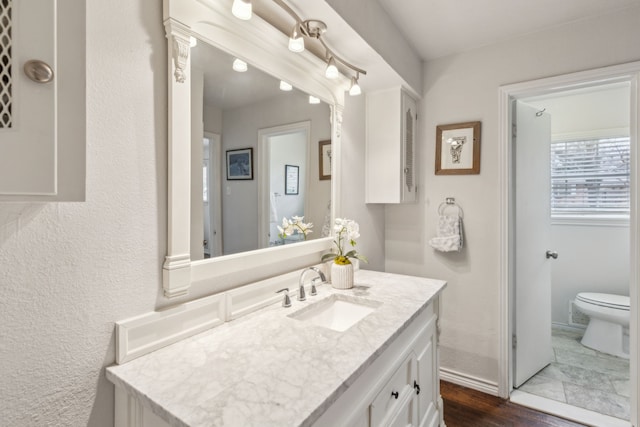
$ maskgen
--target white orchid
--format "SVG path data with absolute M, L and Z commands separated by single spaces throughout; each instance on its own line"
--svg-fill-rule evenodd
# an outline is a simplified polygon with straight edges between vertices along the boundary
M 355 249 L 347 252 L 345 248 L 347 241 L 352 247 L 356 247 L 356 241 L 360 236 L 358 223 L 353 220 L 342 218 L 335 218 L 334 229 L 336 239 L 333 241 L 336 247 L 337 253 L 331 253 L 323 255 L 322 262 L 332 258 L 336 264 L 350 264 L 351 262 L 348 258 L 355 258 L 365 262 L 368 260 L 363 256 L 357 253 Z
M 304 216 L 292 216 L 292 221 L 283 216 L 282 225 L 277 227 L 280 232 L 278 236 L 283 239 L 294 234 L 303 234 L 305 241 L 308 234 L 312 232 L 311 228 L 314 227 L 312 223 L 303 223 Z

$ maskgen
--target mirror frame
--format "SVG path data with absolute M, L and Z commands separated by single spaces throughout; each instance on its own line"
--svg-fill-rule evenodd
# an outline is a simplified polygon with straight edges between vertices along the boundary
M 239 58 L 273 76 L 287 81 L 295 87 L 319 98 L 330 105 L 331 137 L 335 155 L 332 162 L 332 202 L 331 215 L 332 223 L 339 209 L 339 187 L 336 182 L 340 168 L 340 141 L 345 92 L 350 81 L 342 75 L 331 81 L 324 76 L 325 62 L 307 51 L 295 54 L 287 49 L 288 37 L 256 14 L 248 21 L 239 20 L 231 14 L 231 0 L 164 0 L 164 22 L 168 45 L 168 221 L 167 252 L 163 266 L 163 287 L 165 298 L 186 296 L 192 288 L 202 286 L 202 294 L 220 292 L 320 262 L 321 254 L 331 248 L 332 240 L 328 237 L 303 242 L 196 261 L 190 261 L 190 191 L 191 173 L 190 160 L 191 142 L 190 37 L 195 37 Z

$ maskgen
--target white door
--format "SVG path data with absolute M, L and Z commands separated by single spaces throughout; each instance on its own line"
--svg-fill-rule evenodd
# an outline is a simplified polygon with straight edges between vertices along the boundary
M 54 195 L 57 191 L 56 172 L 56 132 L 55 113 L 57 81 L 55 77 L 56 31 L 56 1 L 10 0 L 0 4 L 0 36 L 2 40 L 0 48 L 0 132 L 0 194 Z M 30 66 L 25 64 L 34 60 L 41 61 Z M 30 72 L 31 78 L 26 74 L 25 69 Z M 49 81 L 50 71 L 54 77 Z
M 203 214 L 204 224 L 204 251 L 210 258 L 223 255 L 222 246 L 221 213 L 221 172 L 222 168 L 220 135 L 208 132 L 204 132 L 203 173 L 203 179 L 207 181 L 203 183 L 203 206 L 204 210 Z
M 514 296 L 515 300 L 514 349 L 514 387 L 518 387 L 550 363 L 552 358 L 551 337 L 551 271 L 550 264 L 553 259 L 546 256 L 550 241 L 550 203 L 549 199 L 550 183 L 550 134 L 551 116 L 517 100 L 515 107 L 514 149 L 515 243 L 515 277 Z

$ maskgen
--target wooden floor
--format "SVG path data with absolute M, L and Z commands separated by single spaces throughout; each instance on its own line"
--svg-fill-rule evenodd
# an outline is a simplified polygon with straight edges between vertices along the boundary
M 574 427 L 583 425 L 517 405 L 503 399 L 450 383 L 441 381 L 441 392 L 444 402 L 444 419 L 447 427 L 502 427 L 506 426 L 521 427 Z

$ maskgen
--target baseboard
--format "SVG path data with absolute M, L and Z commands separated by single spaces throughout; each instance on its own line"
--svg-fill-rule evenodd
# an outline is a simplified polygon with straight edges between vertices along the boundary
M 449 369 L 441 367 L 439 371 L 441 380 L 465 387 L 495 396 L 499 396 L 498 384 L 484 379 L 465 374 Z

